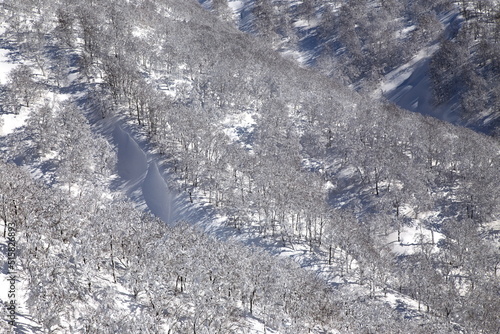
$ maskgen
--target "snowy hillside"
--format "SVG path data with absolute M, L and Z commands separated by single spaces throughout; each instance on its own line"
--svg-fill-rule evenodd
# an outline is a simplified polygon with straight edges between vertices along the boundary
M 205 7 L 221 17 L 227 17 L 227 11 L 233 12 L 232 19 L 241 30 L 258 36 L 267 41 L 286 58 L 295 59 L 299 64 L 317 69 L 330 76 L 348 83 L 357 90 L 382 92 L 386 98 L 403 108 L 474 129 L 492 135 L 497 135 L 500 116 L 498 112 L 499 98 L 498 90 L 499 74 L 500 36 L 498 3 L 494 1 L 389 1 L 367 0 L 354 2 L 342 1 L 270 1 L 248 0 L 227 2 L 228 10 L 223 9 L 222 1 L 200 1 Z M 406 78 L 395 85 L 394 79 Z
M 500 327 L 500 219 L 500 144 L 493 138 L 449 123 L 466 123 L 456 112 L 462 98 L 446 80 L 440 61 L 460 51 L 446 43 L 458 43 L 462 24 L 475 20 L 450 1 L 400 1 L 195 1 L 94 0 L 82 3 L 63 0 L 29 1 L 0 1 L 0 211 L 2 271 L 0 277 L 2 332 L 37 333 L 496 333 Z M 478 73 L 494 81 L 494 61 L 487 60 Z M 466 10 L 493 15 L 471 1 Z M 438 90 L 444 94 L 441 103 L 435 103 Z

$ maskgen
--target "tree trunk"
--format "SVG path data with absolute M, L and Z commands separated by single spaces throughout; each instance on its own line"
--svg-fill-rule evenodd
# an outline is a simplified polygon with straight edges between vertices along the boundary
M 112 272 L 114 283 L 117 283 L 115 269 L 115 264 L 113 250 L 113 243 L 112 236 L 110 241 L 111 255 L 110 253 L 112 268 Z
M 256 292 L 256 290 L 255 288 L 252 292 L 251 296 L 250 297 L 250 314 L 253 314 L 253 305 Z

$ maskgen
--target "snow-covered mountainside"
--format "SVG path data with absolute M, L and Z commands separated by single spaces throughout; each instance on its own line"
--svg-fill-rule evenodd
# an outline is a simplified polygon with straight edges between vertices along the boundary
M 454 1 L 450 0 L 428 1 L 389 1 L 367 0 L 353 2 L 340 0 L 316 1 L 274 1 L 252 0 L 224 1 L 200 1 L 205 7 L 226 20 L 230 17 L 241 30 L 256 35 L 269 42 L 270 47 L 281 52 L 284 57 L 295 59 L 298 63 L 315 68 L 332 77 L 348 83 L 358 90 L 380 93 L 400 107 L 468 127 L 492 135 L 497 135 L 500 116 L 498 112 L 500 100 L 498 92 L 500 48 L 500 11 L 497 1 Z M 407 79 L 395 85 L 393 80 L 398 72 Z
M 500 178 L 500 145 L 494 138 L 424 115 L 436 115 L 436 90 L 449 93 L 440 64 L 459 37 L 462 26 L 477 19 L 467 16 L 477 3 L 463 1 L 466 11 L 447 1 L 258 1 L 94 0 L 88 2 L 5 0 L 0 1 L 0 224 L 0 255 L 5 262 L 0 273 L 1 332 L 27 333 L 494 333 L 499 330 L 500 294 Z M 440 108 L 456 107 L 462 97 L 454 93 L 441 100 Z M 488 60 L 480 72 L 486 75 L 493 61 Z M 441 120 L 457 121 L 451 112 Z

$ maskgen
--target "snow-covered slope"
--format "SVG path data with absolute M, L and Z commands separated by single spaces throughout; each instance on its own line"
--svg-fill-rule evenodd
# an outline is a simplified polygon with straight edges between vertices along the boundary
M 269 43 L 269 47 L 279 51 L 283 57 L 293 59 L 302 66 L 314 67 L 326 74 L 348 83 L 356 89 L 366 92 L 382 90 L 382 94 L 400 107 L 489 134 L 494 134 L 499 117 L 497 111 L 498 48 L 496 43 L 498 31 L 494 2 L 441 0 L 433 3 L 421 1 L 397 1 L 389 5 L 385 1 L 370 0 L 353 3 L 345 1 L 303 2 L 291 1 L 275 1 L 265 2 L 247 0 L 243 1 L 228 1 L 227 5 L 233 13 L 233 19 L 241 30 L 258 36 Z M 460 55 L 444 55 L 448 69 L 439 73 L 431 68 L 436 51 L 443 49 L 444 42 L 450 42 Z M 211 9 L 209 1 L 202 1 L 206 9 Z M 220 3 L 214 12 L 220 14 Z M 264 29 L 258 25 L 267 25 Z
M 386 75 L 382 79 L 380 90 L 385 97 L 399 106 L 407 110 L 430 116 L 455 124 L 460 124 L 461 122 L 457 109 L 456 101 L 448 101 L 447 103 L 437 104 L 433 96 L 433 85 L 431 81 L 429 65 L 432 57 L 439 48 L 439 41 L 434 41 L 431 45 L 427 46 L 422 49 L 407 63 L 402 65 Z M 441 23 L 445 28 L 444 38 L 452 39 L 456 35 L 456 30 L 460 23 L 461 19 L 459 16 L 458 9 L 448 13 L 441 18 Z
M 165 1 L 161 3 L 95 2 L 67 5 L 51 16 L 52 8 L 18 8 L 12 13 L 44 21 L 41 53 L 20 53 L 23 57 L 37 59 L 42 72 L 27 78 L 39 84 L 41 93 L 20 109 L 31 111 L 24 122 L 1 137 L 2 157 L 14 171 L 27 168 L 31 174 L 0 183 L 1 196 L 15 196 L 15 201 L 0 201 L 0 214 L 20 221 L 25 290 L 30 297 L 26 306 L 43 331 L 78 332 L 169 332 L 233 333 L 256 332 L 296 333 L 379 332 L 444 333 L 479 329 L 487 333 L 499 320 L 490 316 L 499 304 L 492 294 L 497 288 L 495 243 L 487 238 L 499 212 L 497 168 L 499 163 L 498 145 L 488 138 L 408 112 L 351 91 L 331 78 L 299 66 L 269 51 L 267 44 L 241 33 L 197 6 L 196 2 Z M 385 76 L 382 89 L 407 107 L 426 109 L 432 100 L 418 96 L 426 90 L 426 68 L 435 49 L 429 47 Z M 320 28 L 320 12 L 291 24 L 303 32 Z M 59 80 L 56 64 L 68 64 Z M 217 241 L 195 230 L 191 224 L 217 237 Z M 249 6 L 232 3 L 235 11 Z M 54 19 L 48 23 L 38 10 Z M 487 311 L 477 314 L 478 305 Z

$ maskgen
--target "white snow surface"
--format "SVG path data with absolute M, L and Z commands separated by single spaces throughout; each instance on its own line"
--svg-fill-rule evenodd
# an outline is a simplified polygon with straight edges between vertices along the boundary
M 3 122 L 0 121 L 0 136 L 4 136 L 11 133 L 16 129 L 24 125 L 29 113 L 30 112 L 23 107 L 19 115 L 13 114 L 1 114 L 2 108 L 0 104 L 0 117 Z M 0 47 L 0 85 L 4 85 L 8 83 L 8 76 L 11 71 L 18 65 L 11 62 L 9 58 L 9 50 Z
M 238 0 L 234 1 L 228 1 L 228 5 L 231 10 L 232 10 L 234 14 L 239 14 L 245 5 L 244 1 Z
M 308 30 L 317 27 L 319 24 L 318 20 L 314 19 L 310 19 L 308 20 L 304 19 L 300 19 L 293 23 L 293 26 L 297 28 L 302 28 L 300 29 Z
M 9 50 L 0 48 L 0 84 L 4 85 L 7 83 L 8 79 L 8 75 L 12 69 L 13 69 L 18 66 L 10 61 L 9 56 L 8 56 L 10 51 Z
M 241 139 L 242 132 L 252 132 L 256 122 L 255 118 L 256 114 L 252 112 L 245 112 L 225 116 L 227 117 L 222 121 L 224 128 L 224 132 L 233 142 Z
M 29 116 L 30 111 L 26 108 L 22 108 L 20 114 L 0 114 L 0 118 L 4 121 L 2 125 L 0 121 L 0 136 L 4 136 L 14 132 L 17 128 L 22 127 L 25 123 Z
M 402 65 L 396 69 L 386 75 L 380 87 L 382 93 L 388 93 L 393 91 L 397 88 L 401 86 L 406 81 L 408 84 L 408 79 L 412 76 L 417 68 L 423 64 L 421 63 L 426 61 L 438 50 L 439 46 L 437 44 L 421 50 L 407 63 Z
M 385 75 L 377 89 L 371 96 L 376 97 L 382 95 L 399 106 L 407 110 L 434 117 L 447 122 L 454 123 L 458 122 L 458 117 L 455 113 L 454 101 L 449 101 L 440 105 L 436 105 L 433 100 L 433 95 L 431 81 L 429 74 L 429 67 L 431 59 L 435 52 L 439 50 L 440 41 L 438 40 L 421 49 L 411 60 Z M 440 19 L 441 23 L 446 27 L 445 34 L 451 39 L 452 32 L 450 27 L 452 22 L 456 20 L 459 16 L 456 11 L 451 11 L 445 15 Z M 405 30 L 401 32 L 404 34 Z
M 390 245 L 393 253 L 401 255 L 410 255 L 418 253 L 422 248 L 430 248 L 430 252 L 438 252 L 439 250 L 437 246 L 438 241 L 445 238 L 443 234 L 423 227 L 418 225 L 414 227 L 402 227 L 400 235 L 400 241 L 398 242 L 397 232 L 390 233 L 386 240 L 388 245 Z M 431 242 L 434 238 L 434 243 Z
M 429 115 L 454 124 L 458 118 L 453 114 L 453 107 L 452 102 L 439 105 L 434 105 L 429 71 L 430 60 L 434 52 L 439 48 L 436 44 L 420 51 L 412 60 L 387 75 L 380 87 L 383 95 L 401 107 L 410 111 L 417 112 L 424 115 Z
M 420 50 L 408 63 L 402 65 L 385 76 L 380 86 L 380 93 L 401 107 L 408 110 L 426 115 L 432 114 L 435 107 L 432 103 L 432 93 L 430 88 L 431 84 L 428 74 L 428 70 L 431 57 L 439 48 L 438 43 Z
M 28 334 L 35 333 L 38 326 L 28 312 L 26 302 L 28 298 L 27 294 L 29 290 L 28 284 L 28 280 L 21 276 L 19 272 L 7 272 L 7 268 L 5 268 L 5 271 L 0 272 L 0 302 L 6 304 L 15 301 L 16 307 L 16 315 L 14 319 L 1 319 L 1 321 L 15 320 L 17 330 L 14 333 L 19 333 Z M 5 265 L 3 266 L 7 267 L 7 257 L 2 253 L 0 258 Z M 0 247 L 6 249 L 8 244 L 2 240 Z M 10 280 L 14 275 L 15 280 L 14 287 L 11 284 Z M 10 291 L 14 291 L 15 296 L 14 298 L 10 298 L 8 293 L 13 293 Z M 12 286 L 15 290 L 10 290 Z M 2 329 L 0 326 L 0 332 Z

